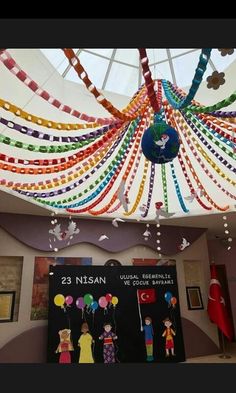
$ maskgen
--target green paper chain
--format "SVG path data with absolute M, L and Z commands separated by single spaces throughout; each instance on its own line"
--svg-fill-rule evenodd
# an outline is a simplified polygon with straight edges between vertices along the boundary
M 82 197 L 83 195 L 88 193 L 89 191 L 94 189 L 109 173 L 110 172 L 114 172 L 114 171 L 117 167 L 122 159 L 124 155 L 131 138 L 133 135 L 135 131 L 135 129 L 138 123 L 138 121 L 133 121 L 127 132 L 121 147 L 118 152 L 116 156 L 109 165 L 107 169 L 96 179 L 94 183 L 90 184 L 86 189 L 81 192 L 66 199 L 61 200 L 57 201 L 49 201 L 45 199 L 37 198 L 33 198 L 37 201 L 43 204 L 45 204 L 49 206 L 54 206 L 69 203 L 73 200 L 75 200 Z
M 214 140 L 215 138 L 202 124 L 192 113 L 188 112 L 186 113 L 186 117 L 192 121 L 197 127 L 200 131 L 202 131 L 205 136 L 215 145 L 218 147 L 231 158 L 235 158 L 235 154 L 229 150 L 218 141 L 220 140 Z
M 61 145 L 55 146 L 51 145 L 47 146 L 43 145 L 37 145 L 27 144 L 13 139 L 4 135 L 0 134 L 0 142 L 18 148 L 26 150 L 44 153 L 62 153 L 81 148 L 95 141 L 99 136 L 92 138 L 88 140 L 77 142 L 70 144 Z
M 161 164 L 162 183 L 163 189 L 164 199 L 164 203 L 166 212 L 168 212 L 168 200 L 167 187 L 166 170 L 165 164 Z

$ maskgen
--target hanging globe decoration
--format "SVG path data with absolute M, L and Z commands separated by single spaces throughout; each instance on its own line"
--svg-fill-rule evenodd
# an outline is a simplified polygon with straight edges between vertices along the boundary
M 163 121 L 158 121 L 148 128 L 145 132 L 142 139 L 141 145 L 143 153 L 147 159 L 153 163 L 160 164 L 164 164 L 173 160 L 177 155 L 179 150 L 180 144 L 178 134 L 176 130 L 168 125 Z

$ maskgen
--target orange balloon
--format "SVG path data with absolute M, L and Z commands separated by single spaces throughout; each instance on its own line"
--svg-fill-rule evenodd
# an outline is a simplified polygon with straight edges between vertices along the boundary
M 172 305 L 175 305 L 177 303 L 177 299 L 174 297 L 172 297 L 170 301 Z

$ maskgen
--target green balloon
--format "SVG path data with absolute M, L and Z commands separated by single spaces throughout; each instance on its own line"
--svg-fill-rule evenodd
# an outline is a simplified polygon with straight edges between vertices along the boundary
M 93 296 L 90 294 L 86 294 L 84 297 L 84 303 L 89 306 L 93 301 Z

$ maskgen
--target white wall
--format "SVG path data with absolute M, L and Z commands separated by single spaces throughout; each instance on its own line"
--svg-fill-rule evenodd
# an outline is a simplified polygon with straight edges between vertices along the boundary
M 46 256 L 85 257 L 87 256 L 92 257 L 94 265 L 103 265 L 106 260 L 112 258 L 120 260 L 124 265 L 128 265 L 132 264 L 132 258 L 157 258 L 156 252 L 146 247 L 141 246 L 133 247 L 128 250 L 121 252 L 112 254 L 92 245 L 84 243 L 72 246 L 57 253 L 50 253 L 40 252 L 24 245 L 0 228 L 0 256 L 24 256 L 19 314 L 18 318 L 18 322 L 4 323 L 0 323 L 0 348 L 10 340 L 24 331 L 37 326 L 45 325 L 46 321 L 30 321 L 34 264 L 34 260 L 35 256 Z M 195 243 L 181 253 L 176 256 L 174 255 L 170 257 L 176 259 L 177 263 L 177 273 L 179 292 L 179 298 L 181 311 L 181 315 L 195 323 L 200 328 L 218 345 L 218 335 L 216 327 L 209 321 L 206 310 L 207 300 L 207 293 L 209 281 L 209 268 L 207 244 L 205 235 L 202 235 Z M 205 309 L 192 311 L 188 310 L 185 290 L 185 285 L 183 261 L 187 259 L 202 261 L 203 272 L 202 276 L 203 280 L 201 288 Z

